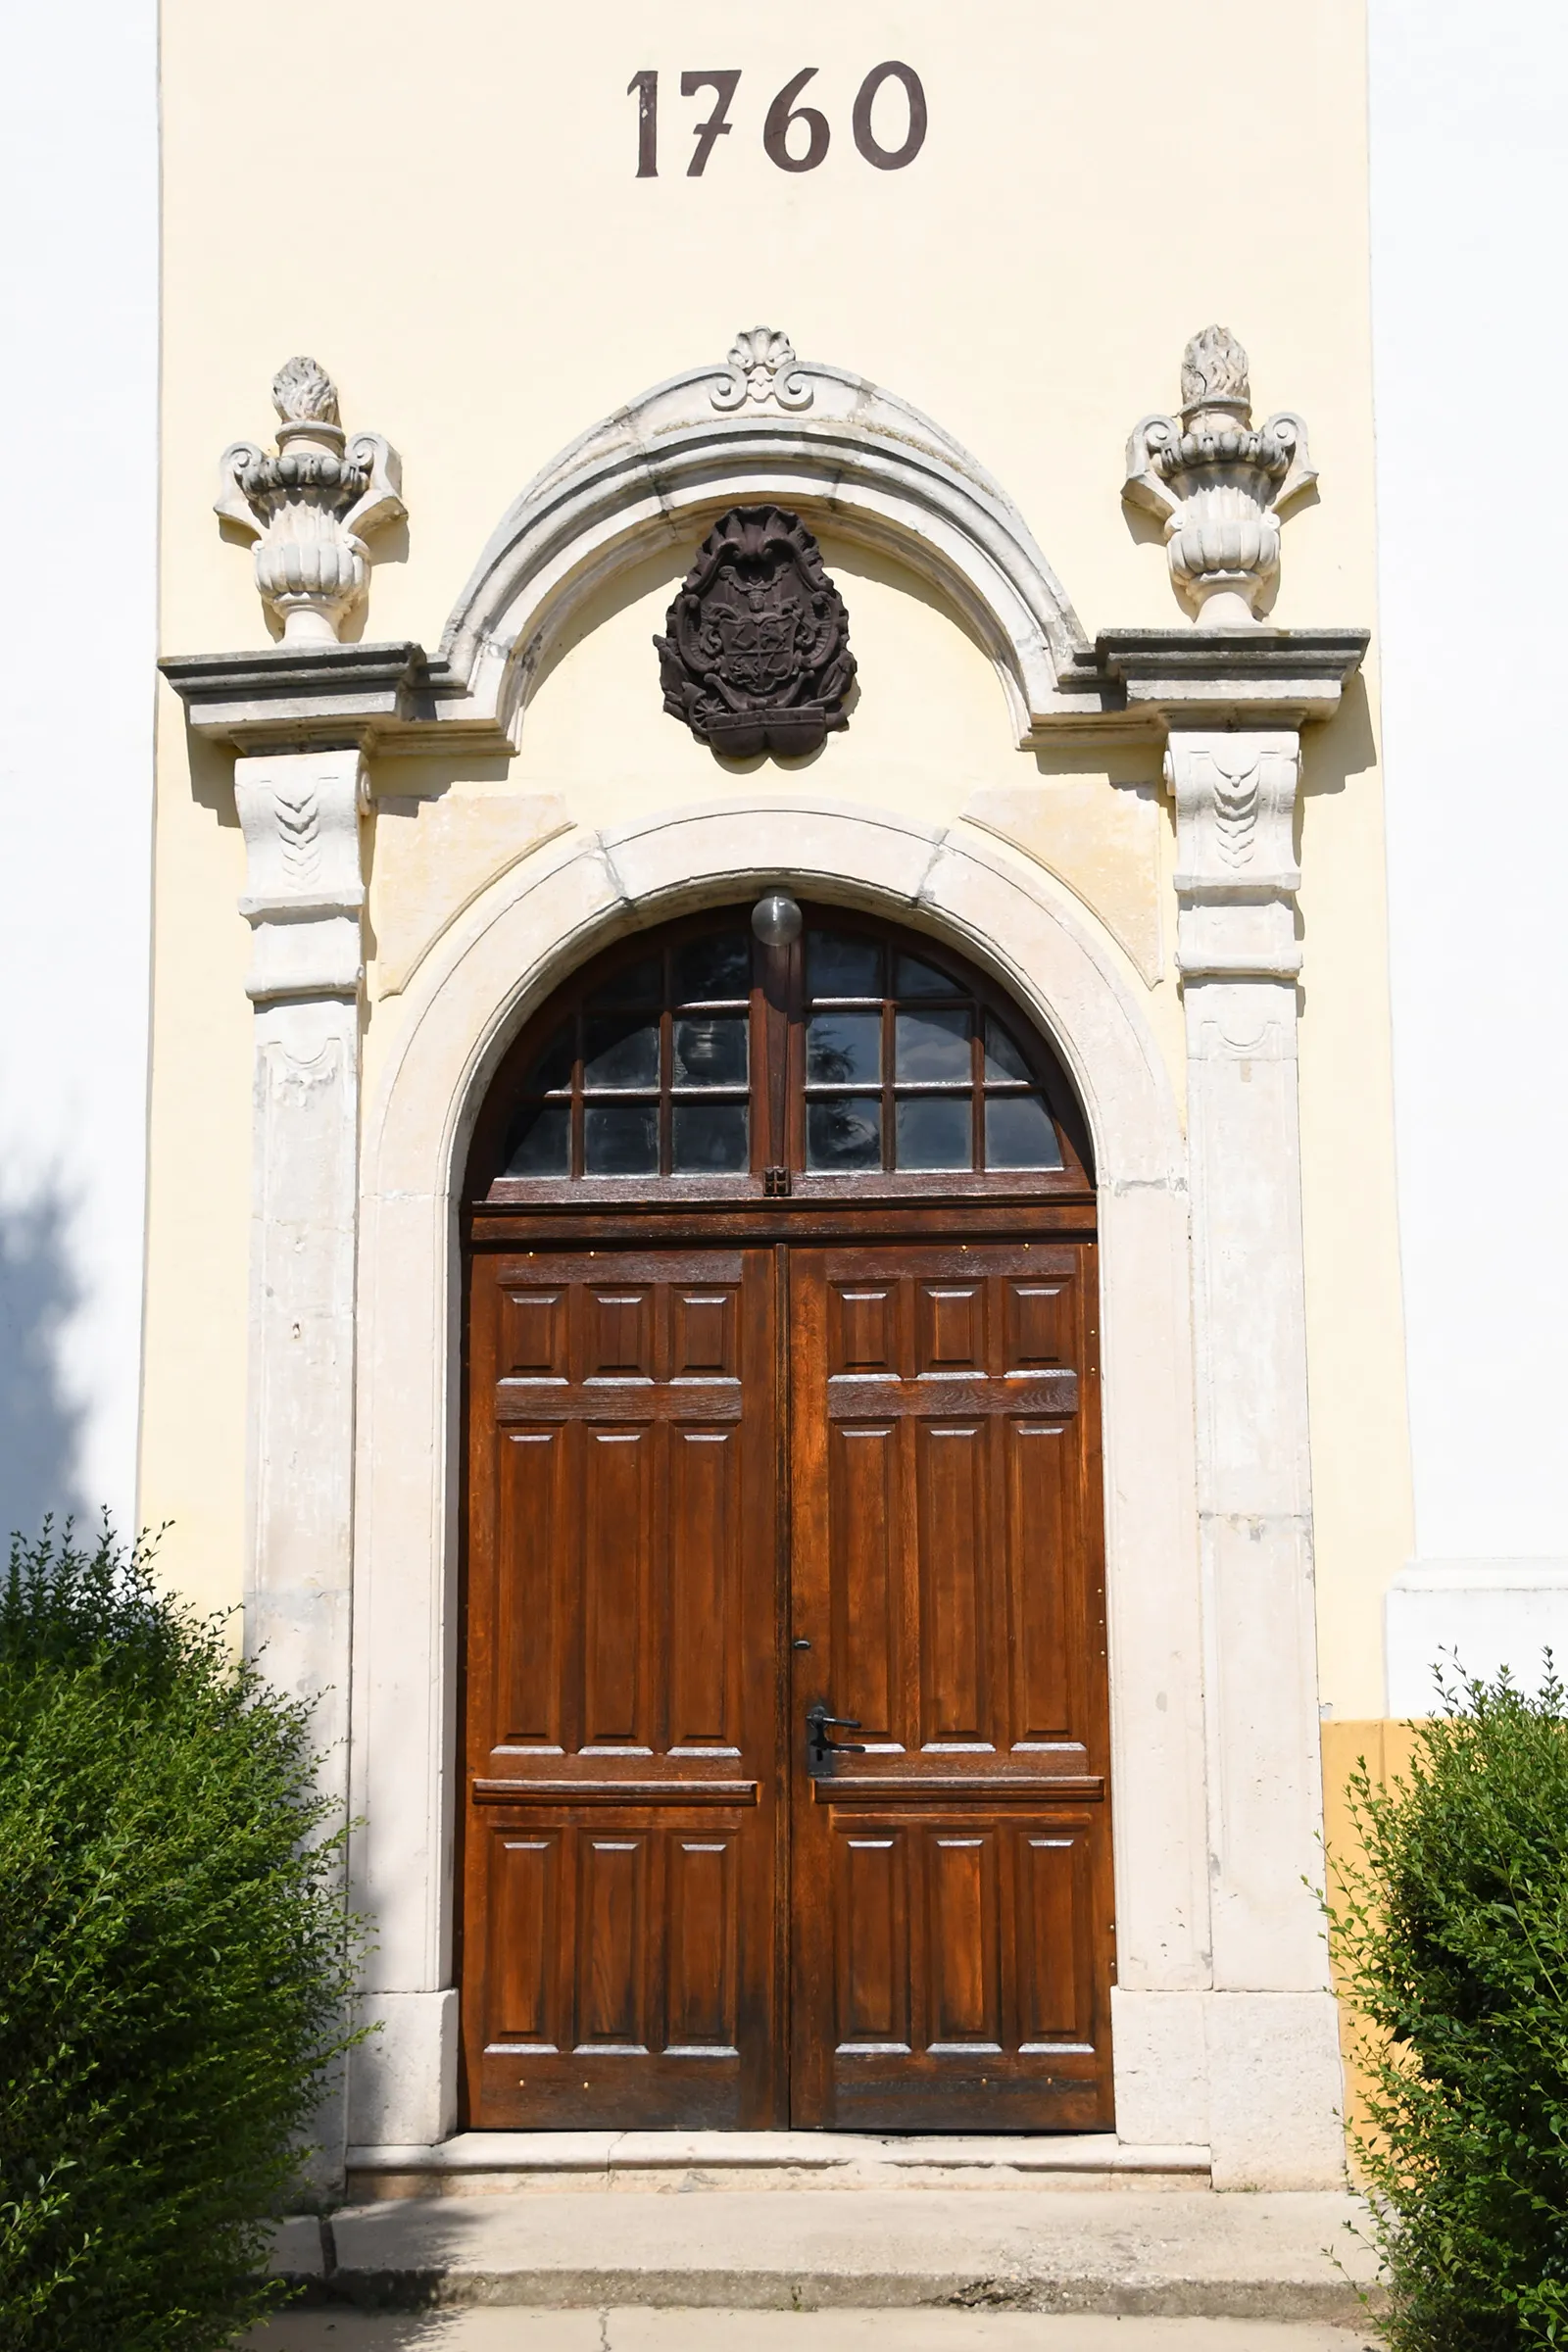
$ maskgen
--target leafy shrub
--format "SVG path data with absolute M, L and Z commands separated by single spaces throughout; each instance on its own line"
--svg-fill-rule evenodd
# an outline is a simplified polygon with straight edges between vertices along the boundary
M 1549 1661 L 1540 1695 L 1525 1695 L 1504 1673 L 1494 1683 L 1462 1678 L 1441 1694 L 1449 1712 L 1419 1725 L 1408 1778 L 1380 1789 L 1360 1767 L 1348 1789 L 1365 1863 L 1343 1867 L 1331 1932 L 1343 1983 L 1360 2012 L 1360 2057 L 1372 2084 L 1356 2154 L 1375 2200 L 1375 2231 L 1391 2278 L 1392 2311 L 1381 2327 L 1394 2352 L 1491 2352 L 1568 2343 L 1568 1726 L 1564 1690 Z
M 297 2178 L 303 2136 L 346 2037 L 341 2025 L 358 1951 L 338 1887 L 341 1834 L 322 1836 L 328 1808 L 316 1789 L 308 1709 L 274 1694 L 255 1669 L 232 1662 L 220 1631 L 156 1589 L 147 1547 L 118 1548 L 107 1526 L 94 1551 L 49 1529 L 32 1547 L 16 1541 L 0 1599 L 0 2343 L 13 2352 L 199 2352 L 221 2345 L 276 2297 L 261 2280 L 266 2222 Z

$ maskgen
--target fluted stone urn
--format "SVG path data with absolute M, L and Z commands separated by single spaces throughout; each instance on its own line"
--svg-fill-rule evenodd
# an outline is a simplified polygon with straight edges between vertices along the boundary
M 1315 482 L 1303 418 L 1279 411 L 1260 428 L 1252 427 L 1248 353 L 1229 331 L 1216 323 L 1193 338 L 1183 357 L 1180 416 L 1156 414 L 1141 419 L 1129 439 L 1124 496 L 1163 519 L 1171 583 L 1186 612 L 1205 629 L 1257 626 L 1260 604 L 1273 595 L 1280 569 L 1280 519 Z
M 286 644 L 335 643 L 368 592 L 370 557 L 366 541 L 373 532 L 404 516 L 398 455 L 380 435 L 360 432 L 350 440 L 339 419 L 336 388 L 316 361 L 302 355 L 289 361 L 273 380 L 272 397 L 279 418 L 275 454 L 251 443 L 234 443 L 222 454 L 217 513 L 255 536 L 255 580 L 264 602 L 278 618 Z

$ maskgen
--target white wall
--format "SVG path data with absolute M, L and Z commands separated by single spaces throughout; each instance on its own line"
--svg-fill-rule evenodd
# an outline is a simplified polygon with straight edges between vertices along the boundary
M 157 107 L 155 0 L 57 0 L 7 11 L 0 54 L 0 308 L 8 348 L 0 388 L 6 489 L 0 616 L 8 672 L 0 713 L 0 1531 L 35 1525 L 43 1510 L 111 1508 L 126 1526 L 133 1515 L 142 1269 L 156 560 Z
M 1568 206 L 1563 121 L 1568 92 L 1568 20 L 1555 0 L 1484 8 L 1474 0 L 1370 0 L 1374 302 L 1384 700 L 1390 824 L 1397 1136 L 1419 1562 L 1390 1602 L 1390 1703 L 1412 1706 L 1441 1627 L 1477 1665 L 1536 1663 L 1544 1623 L 1568 1656 L 1568 1591 L 1544 1567 L 1568 1552 L 1568 1054 L 1564 1049 L 1564 889 L 1568 876 L 1568 756 L 1562 699 L 1568 594 L 1559 443 L 1568 362 L 1560 256 Z

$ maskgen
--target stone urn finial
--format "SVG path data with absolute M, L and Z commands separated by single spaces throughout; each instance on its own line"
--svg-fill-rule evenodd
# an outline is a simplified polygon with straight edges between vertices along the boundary
M 1304 420 L 1295 413 L 1279 412 L 1253 429 L 1248 354 L 1229 329 L 1215 323 L 1192 337 L 1182 359 L 1180 418 L 1157 414 L 1142 418 L 1128 441 L 1124 496 L 1163 520 L 1172 587 L 1193 619 L 1205 628 L 1258 626 L 1257 607 L 1279 578 L 1280 520 L 1315 482 Z
M 257 590 L 280 621 L 285 644 L 333 644 L 368 593 L 370 557 L 366 542 L 375 531 L 404 517 L 400 458 L 383 437 L 366 432 L 348 438 L 340 422 L 336 387 L 318 362 L 302 354 L 289 360 L 273 378 L 272 399 L 279 418 L 275 455 L 248 442 L 233 443 L 222 455 L 216 512 L 254 537 Z

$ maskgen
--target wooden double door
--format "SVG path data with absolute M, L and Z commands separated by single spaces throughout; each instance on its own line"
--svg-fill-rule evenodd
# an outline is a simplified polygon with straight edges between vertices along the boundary
M 462 1969 L 465 2121 L 489 2129 L 821 2126 L 899 2131 L 1106 2128 L 1111 2120 L 1108 2026 L 1113 1945 L 1098 1420 L 1095 1243 L 1087 1235 L 899 1217 L 752 1220 L 599 1222 L 593 1243 L 493 1231 L 470 1254 Z

